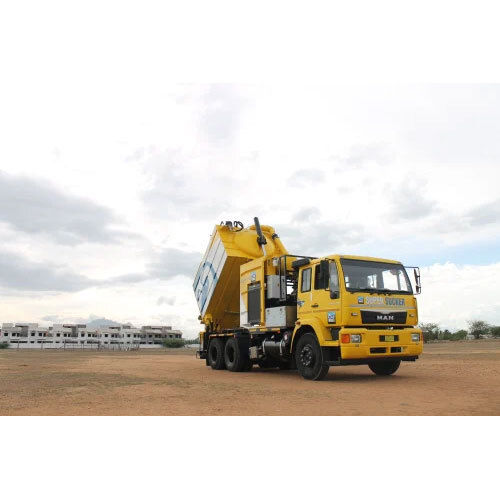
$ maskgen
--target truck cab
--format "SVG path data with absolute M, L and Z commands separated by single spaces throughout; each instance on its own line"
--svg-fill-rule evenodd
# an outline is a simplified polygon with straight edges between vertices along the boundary
M 417 304 L 409 277 L 403 265 L 397 261 L 367 257 L 332 255 L 321 259 L 302 259 L 292 263 L 298 272 L 297 319 L 292 340 L 292 349 L 297 350 L 301 336 L 315 332 L 325 366 L 340 364 L 368 364 L 373 371 L 384 373 L 397 371 L 400 361 L 414 361 L 422 351 L 422 331 L 416 327 L 418 321 Z M 415 273 L 417 284 L 419 288 L 419 274 Z M 312 351 L 310 346 L 305 349 L 306 353 Z

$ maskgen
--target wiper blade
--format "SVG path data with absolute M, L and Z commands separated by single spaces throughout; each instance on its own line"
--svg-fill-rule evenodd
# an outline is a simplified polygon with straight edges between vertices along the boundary
M 358 292 L 368 292 L 372 294 L 378 293 L 391 294 L 401 294 L 412 295 L 412 292 L 408 291 L 400 290 L 394 290 L 386 288 L 379 288 L 363 287 L 361 288 L 350 288 L 346 289 L 351 293 Z

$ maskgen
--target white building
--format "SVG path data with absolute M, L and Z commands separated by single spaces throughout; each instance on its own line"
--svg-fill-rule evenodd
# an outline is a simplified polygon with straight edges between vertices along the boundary
M 87 328 L 86 324 L 55 324 L 50 327 L 39 327 L 37 323 L 3 323 L 0 332 L 0 342 L 7 342 L 11 348 L 112 348 L 124 349 L 150 347 L 158 347 L 165 339 L 182 339 L 182 332 L 174 329 L 170 326 L 144 326 L 140 328 L 135 328 L 130 325 L 109 326 L 96 329 Z

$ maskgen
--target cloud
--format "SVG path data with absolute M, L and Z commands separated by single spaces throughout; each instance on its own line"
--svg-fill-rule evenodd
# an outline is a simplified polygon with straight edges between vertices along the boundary
M 117 285 L 137 283 L 149 280 L 169 280 L 178 276 L 182 276 L 194 279 L 195 274 L 202 258 L 202 254 L 198 252 L 189 252 L 173 248 L 164 248 L 156 253 L 151 260 L 146 266 L 146 272 L 131 273 L 118 276 L 99 282 L 101 286 L 110 285 Z M 159 298 L 164 299 L 164 297 Z
M 61 322 L 61 317 L 58 315 L 47 315 L 43 317 L 42 316 L 41 320 L 50 322 L 57 323 Z
M 148 273 L 151 278 L 167 280 L 177 276 L 185 276 L 189 278 L 194 279 L 195 274 L 202 258 L 202 254 L 197 252 L 188 252 L 173 248 L 166 248 L 157 254 L 155 258 L 148 266 Z
M 331 159 L 335 160 L 340 166 L 347 169 L 360 168 L 371 164 L 382 165 L 390 164 L 394 159 L 394 155 L 384 143 L 376 143 L 374 144 L 359 144 L 351 146 L 348 152 L 345 156 L 332 156 Z
M 200 132 L 212 143 L 216 145 L 226 145 L 234 139 L 238 131 L 242 113 L 248 102 L 247 99 L 241 96 L 234 85 L 224 84 L 215 84 L 209 86 L 202 96 L 201 101 L 201 109 L 199 121 Z
M 500 199 L 499 199 L 483 204 L 465 213 L 465 217 L 472 226 L 485 225 L 494 223 L 498 223 L 500 220 Z
M 0 287 L 7 289 L 19 291 L 74 292 L 83 290 L 90 287 L 102 287 L 132 284 L 150 280 L 168 280 L 180 275 L 193 279 L 202 257 L 202 253 L 194 252 L 188 252 L 173 248 L 165 248 L 155 254 L 151 261 L 147 264 L 145 272 L 131 273 L 117 276 L 102 280 L 90 279 L 49 262 L 34 262 L 12 252 L 0 251 Z M 162 297 L 166 303 L 170 304 L 171 298 Z
M 409 183 L 405 181 L 394 187 L 386 186 L 390 193 L 391 206 L 390 211 L 394 218 L 402 221 L 409 220 L 414 220 L 424 218 L 438 211 L 437 204 L 434 200 L 431 200 L 424 196 L 426 182 L 419 183 L 415 181 Z
M 67 195 L 61 190 L 53 186 L 46 180 L 10 175 L 0 172 L 0 220 L 5 222 L 17 230 L 30 234 L 41 234 L 49 236 L 59 243 L 66 245 L 73 245 L 89 241 L 94 242 L 107 243 L 116 241 L 118 234 L 108 227 L 117 221 L 114 215 L 108 208 L 98 205 L 87 199 Z
M 61 267 L 50 263 L 34 262 L 26 259 L 17 254 L 8 252 L 0 251 L 0 287 L 13 290 L 22 291 L 42 291 L 73 292 L 82 290 L 98 284 L 98 281 L 92 280 L 86 277 L 67 270 Z
M 322 222 L 318 221 L 311 224 L 304 220 L 300 223 L 297 222 L 297 214 L 300 217 L 307 209 L 299 212 L 292 217 L 292 223 L 288 224 L 280 224 L 276 229 L 281 239 L 285 244 L 288 251 L 293 254 L 307 255 L 318 257 L 335 253 L 346 253 L 366 239 L 365 229 L 360 224 L 346 224 L 338 222 Z M 315 214 L 314 209 L 310 213 Z
M 312 221 L 320 217 L 321 213 L 319 209 L 315 207 L 306 207 L 301 209 L 294 214 L 292 218 L 293 222 L 298 222 L 300 223 Z
M 500 199 L 488 202 L 484 203 L 472 209 L 467 210 L 460 213 L 452 212 L 440 212 L 439 218 L 434 220 L 429 224 L 428 229 L 432 232 L 440 234 L 448 234 L 457 233 L 462 237 L 459 241 L 463 243 L 464 236 L 473 236 L 478 242 L 486 236 L 489 240 L 492 248 L 498 239 L 497 226 L 500 226 Z M 482 253 L 486 253 L 485 249 L 481 249 Z M 478 249 L 480 243 L 476 243 Z
M 164 304 L 172 306 L 175 304 L 176 298 L 172 296 L 168 297 L 167 297 L 162 296 L 158 298 L 157 303 L 158 306 L 164 305 Z
M 297 170 L 288 178 L 287 182 L 289 186 L 296 187 L 301 187 L 308 186 L 320 183 L 325 180 L 325 172 L 319 169 L 310 168 L 312 169 L 301 169 Z
M 156 216 L 186 220 L 218 220 L 220 215 L 229 208 L 229 202 L 221 194 L 227 186 L 237 187 L 237 180 L 228 176 L 217 174 L 213 169 L 203 168 L 201 172 L 193 168 L 193 159 L 176 150 L 156 151 L 152 151 L 143 161 L 144 172 L 150 177 L 150 185 L 143 193 L 142 198 L 149 211 Z
M 462 164 L 475 168 L 482 164 L 494 164 L 500 162 L 500 122 L 498 118 L 500 111 L 500 86 L 496 84 L 483 84 L 471 85 L 460 84 L 456 85 L 430 85 L 422 87 L 415 93 L 412 102 L 420 102 L 419 106 L 410 105 L 400 117 L 402 121 L 400 125 L 406 140 L 406 148 L 411 149 L 415 157 L 455 166 Z
M 448 328 L 465 328 L 467 320 L 479 318 L 494 324 L 498 323 L 500 312 L 500 263 L 488 265 L 470 265 L 460 266 L 452 263 L 436 264 L 421 269 L 422 281 L 422 294 L 419 298 L 419 319 L 423 322 L 437 322 Z
M 139 282 L 147 280 L 151 278 L 149 274 L 142 272 L 136 273 L 130 273 L 113 277 L 109 279 L 101 281 L 101 285 L 115 285 L 130 284 Z
M 91 328 L 96 328 L 103 327 L 107 326 L 120 325 L 121 323 L 93 314 L 91 314 L 87 317 L 82 317 L 54 315 L 47 315 L 41 318 L 42 321 L 50 322 L 55 323 L 71 323 L 84 324 Z

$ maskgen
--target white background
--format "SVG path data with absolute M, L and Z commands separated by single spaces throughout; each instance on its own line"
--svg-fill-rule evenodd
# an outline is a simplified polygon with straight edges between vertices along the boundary
M 138 86 L 146 100 L 149 90 L 169 82 L 388 82 L 499 82 L 497 20 L 495 2 L 250 2 L 84 2 L 17 2 L 3 3 L 0 24 L 2 67 L 1 86 L 3 113 L 10 93 L 36 79 L 41 90 L 25 100 L 25 107 L 17 110 L 19 121 L 10 128 L 36 126 L 44 141 L 44 122 L 40 116 L 51 107 L 42 97 L 53 90 L 42 77 L 48 70 L 58 71 L 64 60 L 64 75 L 55 91 L 66 103 L 68 116 L 74 104 L 92 111 L 92 102 L 78 103 L 70 88 L 75 80 L 97 92 L 111 85 L 117 99 L 109 105 L 120 118 L 125 101 L 132 116 L 142 104 L 121 94 L 118 78 Z M 498 495 L 494 484 L 498 435 L 497 418 L 187 418 L 25 419 L 4 418 L 0 455 L 3 498 L 251 498 L 262 497 L 303 498 L 347 496 L 351 498 L 425 497 L 488 498 Z M 238 437 L 238 448 L 222 445 L 227 434 Z M 36 109 L 34 124 L 22 122 L 24 114 Z M 102 53 L 93 68 L 92 54 Z M 25 58 L 37 62 L 27 68 Z M 24 155 L 26 146 L 17 145 Z

